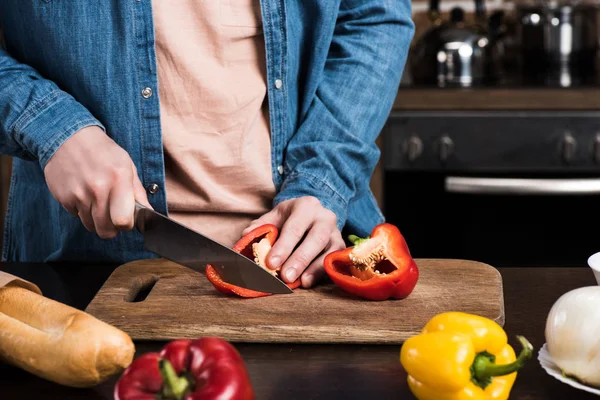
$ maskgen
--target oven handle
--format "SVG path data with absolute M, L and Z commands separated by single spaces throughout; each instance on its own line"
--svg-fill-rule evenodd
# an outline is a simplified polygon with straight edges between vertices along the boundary
M 587 178 L 567 179 L 526 179 L 504 178 L 488 178 L 462 177 L 448 176 L 445 181 L 445 187 L 446 191 L 452 193 L 475 194 L 528 195 L 573 195 L 600 194 L 600 179 Z

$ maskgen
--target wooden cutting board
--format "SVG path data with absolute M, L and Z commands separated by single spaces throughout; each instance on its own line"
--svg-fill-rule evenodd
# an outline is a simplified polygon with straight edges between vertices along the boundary
M 123 265 L 115 270 L 86 309 L 88 313 L 127 332 L 133 339 L 150 340 L 170 340 L 180 338 L 195 338 L 203 336 L 217 336 L 232 342 L 297 343 L 347 343 L 400 344 L 408 337 L 418 333 L 431 317 L 443 311 L 462 311 L 485 316 L 504 326 L 504 306 L 501 276 L 496 269 L 486 264 L 466 260 L 415 259 L 420 271 L 420 277 L 414 292 L 407 299 L 376 302 L 355 298 L 329 282 L 312 289 L 298 289 L 292 294 L 247 299 L 222 295 L 210 283 L 204 275 L 163 259 L 137 261 Z M 148 295 L 143 300 L 138 294 L 140 290 Z

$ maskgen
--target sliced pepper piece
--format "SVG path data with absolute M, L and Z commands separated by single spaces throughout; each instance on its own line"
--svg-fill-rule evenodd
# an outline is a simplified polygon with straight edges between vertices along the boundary
M 533 347 L 522 335 L 517 337 L 523 348 L 518 357 L 507 341 L 507 335 L 497 323 L 485 317 L 461 312 L 447 312 L 436 315 L 425 326 L 421 333 L 406 340 L 402 346 L 400 353 L 400 361 L 408 375 L 407 381 L 410 389 L 418 400 L 469 400 L 508 399 L 518 371 L 532 355 Z
M 349 236 L 354 246 L 331 253 L 325 257 L 324 266 L 326 272 L 333 282 L 346 292 L 366 299 L 379 301 L 392 298 L 401 299 L 411 294 L 418 281 L 419 273 L 417 266 L 410 253 L 405 240 L 397 227 L 388 223 L 384 223 L 375 227 L 369 237 L 364 239 L 353 236 Z
M 278 237 L 278 228 L 271 224 L 265 224 L 254 229 L 242 238 L 233 246 L 233 250 L 253 260 L 270 273 L 279 278 L 279 269 L 273 270 L 267 267 L 265 260 L 268 253 Z M 206 268 L 206 275 L 208 279 L 219 292 L 228 295 L 236 295 L 241 297 L 250 298 L 269 296 L 272 293 L 266 293 L 239 287 L 223 281 L 213 266 L 209 264 Z M 294 282 L 286 285 L 292 290 L 299 287 L 301 283 L 300 277 Z
M 137 358 L 125 371 L 114 387 L 114 400 L 195 400 L 206 399 L 235 400 L 254 400 L 255 396 L 249 375 L 243 359 L 236 349 L 228 342 L 216 337 L 205 337 L 194 340 L 175 340 L 169 343 L 158 353 L 146 353 Z

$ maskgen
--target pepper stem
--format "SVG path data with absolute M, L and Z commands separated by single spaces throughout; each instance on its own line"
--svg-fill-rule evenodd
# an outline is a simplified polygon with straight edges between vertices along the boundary
M 495 356 L 487 352 L 482 352 L 477 355 L 471 367 L 472 381 L 481 388 L 484 388 L 491 383 L 493 377 L 507 375 L 517 371 L 524 366 L 526 361 L 532 357 L 533 350 L 533 346 L 527 339 L 522 336 L 516 336 L 523 348 L 515 361 L 509 364 L 499 365 L 495 364 Z
M 190 382 L 184 377 L 179 377 L 175 371 L 171 363 L 165 359 L 159 359 L 159 370 L 163 380 L 163 392 L 162 394 L 165 399 L 170 399 L 183 400 L 185 396 L 190 388 Z
M 354 246 L 356 246 L 370 239 L 370 235 L 365 238 L 361 238 L 355 235 L 350 235 L 349 234 L 348 239 Z

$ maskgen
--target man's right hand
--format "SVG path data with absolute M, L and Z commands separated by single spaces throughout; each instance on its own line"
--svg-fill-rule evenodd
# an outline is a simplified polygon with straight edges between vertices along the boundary
M 65 141 L 48 162 L 44 170 L 45 177 L 50 191 L 57 201 L 71 214 L 79 217 L 87 230 L 96 233 L 103 239 L 113 238 L 120 231 L 133 229 L 134 223 L 135 200 L 150 208 L 144 188 L 139 179 L 136 168 L 128 153 L 109 137 L 101 128 L 94 126 L 84 128 Z

